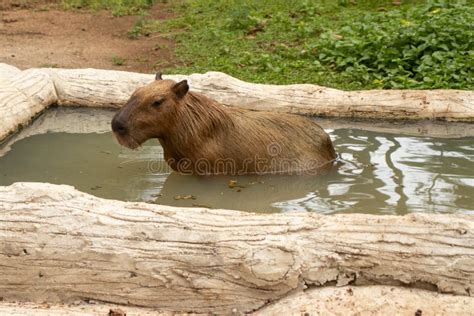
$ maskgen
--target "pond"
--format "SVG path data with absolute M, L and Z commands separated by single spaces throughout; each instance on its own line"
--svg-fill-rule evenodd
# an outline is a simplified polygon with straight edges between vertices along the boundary
M 171 171 L 164 161 L 161 148 L 156 140 L 147 141 L 141 149 L 133 151 L 118 145 L 109 129 L 109 123 L 114 112 L 109 110 L 71 109 L 51 109 L 28 127 L 3 144 L 0 150 L 0 185 L 8 185 L 20 181 L 46 182 L 71 185 L 80 190 L 100 197 L 130 201 L 140 201 L 177 206 L 191 206 L 234 209 L 259 212 L 300 211 L 310 211 L 327 214 L 338 213 L 406 214 L 412 212 L 438 212 L 474 214 L 474 127 L 470 124 L 431 122 L 407 123 L 330 120 L 317 120 L 329 133 L 340 156 L 340 167 L 334 172 L 321 176 L 279 176 L 273 175 L 230 177 L 225 176 L 201 177 L 179 174 Z

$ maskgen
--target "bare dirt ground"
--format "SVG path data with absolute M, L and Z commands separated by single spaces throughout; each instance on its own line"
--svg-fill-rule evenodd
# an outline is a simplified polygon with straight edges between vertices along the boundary
M 61 10 L 55 0 L 1 0 L 0 7 L 0 62 L 7 63 L 23 69 L 35 67 L 87 68 L 114 69 L 149 73 L 173 65 L 173 42 L 159 34 L 154 34 L 148 37 L 140 37 L 136 39 L 130 39 L 128 34 L 139 17 L 134 16 L 114 17 L 110 12 L 72 11 Z M 149 18 L 158 19 L 165 19 L 172 15 L 167 4 L 157 4 L 149 12 Z

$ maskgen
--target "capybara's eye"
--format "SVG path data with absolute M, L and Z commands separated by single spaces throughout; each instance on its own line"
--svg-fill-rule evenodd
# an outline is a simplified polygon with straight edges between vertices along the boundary
M 163 99 L 159 99 L 161 100 L 158 100 L 152 103 L 153 108 L 154 107 L 158 107 L 162 104 L 164 100 Z

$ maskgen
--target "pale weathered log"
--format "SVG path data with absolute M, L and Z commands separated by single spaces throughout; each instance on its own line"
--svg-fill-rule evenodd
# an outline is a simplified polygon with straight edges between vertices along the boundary
M 23 126 L 30 123 L 32 119 L 46 108 L 57 101 L 54 85 L 48 74 L 39 70 L 33 70 L 16 73 L 17 75 L 9 76 L 12 72 L 11 67 L 5 69 L 0 67 L 1 78 L 0 83 L 0 142 Z
M 17 75 L 21 73 L 21 70 L 13 66 L 6 64 L 0 63 L 0 84 L 9 84 L 12 78 Z
M 242 107 L 258 110 L 267 110 L 333 117 L 347 117 L 413 119 L 442 119 L 464 121 L 474 121 L 474 92 L 457 90 L 390 90 L 344 91 L 308 84 L 282 85 L 256 84 L 244 82 L 220 72 L 209 72 L 204 74 L 178 75 L 164 76 L 165 79 L 181 80 L 187 79 L 192 90 L 201 92 L 227 105 Z M 122 106 L 136 88 L 154 80 L 154 76 L 124 72 L 89 69 L 71 70 L 49 69 L 48 73 L 52 76 L 57 88 L 60 104 L 83 104 L 87 106 Z
M 331 117 L 383 118 L 402 119 L 439 119 L 455 121 L 474 121 L 474 92 L 455 90 L 392 90 L 342 91 L 309 84 L 300 84 L 283 86 L 246 83 L 223 73 L 210 72 L 203 74 L 163 76 L 176 80 L 187 79 L 193 91 L 199 91 L 229 106 L 236 106 L 258 110 L 268 110 Z M 154 80 L 154 76 L 127 72 L 90 69 L 32 69 L 21 72 L 12 66 L 0 64 L 0 141 L 15 131 L 21 126 L 26 124 L 37 114 L 52 104 L 97 107 L 121 107 L 136 88 Z
M 260 316 L 293 315 L 342 315 L 372 315 L 376 316 L 383 315 L 413 316 L 418 315 L 473 315 L 474 307 L 474 298 L 442 294 L 429 291 L 387 286 L 366 286 L 360 287 L 347 286 L 343 287 L 328 287 L 311 289 L 291 295 L 260 310 L 256 314 Z
M 398 315 L 414 316 L 417 312 L 423 315 L 471 315 L 474 308 L 474 298 L 457 296 L 416 289 L 377 285 L 375 286 L 350 286 L 336 287 L 332 286 L 310 289 L 290 295 L 257 311 L 253 315 L 259 316 L 296 315 Z M 96 315 L 107 315 L 111 310 L 117 312 L 123 311 L 128 316 L 157 315 L 162 316 L 180 316 L 174 312 L 168 312 L 150 308 L 143 308 L 131 306 L 120 306 L 92 301 L 87 302 L 79 301 L 74 304 L 64 304 L 8 302 L 0 302 L 0 315 L 28 315 L 42 316 L 65 315 L 73 316 Z
M 187 311 L 225 313 L 254 311 L 293 292 L 302 291 L 306 286 L 387 284 L 408 286 L 467 296 L 474 295 L 474 216 L 466 215 L 414 214 L 403 216 L 381 216 L 354 214 L 323 216 L 312 213 L 294 213 L 263 215 L 223 210 L 177 208 L 143 203 L 130 203 L 101 199 L 75 190 L 71 187 L 33 183 L 19 183 L 0 188 L 0 292 L 6 300 L 24 300 L 36 302 L 67 302 L 89 299 L 106 302 L 157 308 L 167 311 Z
M 90 303 L 79 301 L 73 304 L 61 304 L 18 302 L 12 302 L 0 301 L 0 315 L 5 316 L 33 316 L 92 316 L 105 316 L 109 315 L 118 316 L 147 316 L 151 315 L 156 316 L 171 316 L 190 315 L 187 313 L 179 314 L 171 312 L 164 312 L 154 309 L 129 306 L 124 306 L 112 304 L 105 304 L 101 302 L 94 302 Z

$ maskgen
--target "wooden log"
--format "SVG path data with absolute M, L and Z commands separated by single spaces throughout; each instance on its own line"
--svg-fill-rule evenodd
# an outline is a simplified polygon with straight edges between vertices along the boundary
M 176 80 L 188 79 L 192 90 L 203 93 L 229 106 L 236 106 L 258 110 L 268 110 L 329 117 L 337 117 L 391 119 L 439 119 L 453 121 L 474 121 L 474 92 L 455 90 L 392 90 L 342 91 L 309 84 L 301 84 L 284 86 L 247 83 L 222 73 L 210 72 L 203 74 L 163 76 Z M 33 69 L 22 71 L 8 65 L 0 64 L 0 113 L 2 113 L 0 128 L 0 141 L 30 122 L 33 117 L 52 104 L 97 107 L 121 107 L 135 89 L 153 80 L 155 76 L 128 72 L 88 69 Z
M 57 101 L 54 84 L 48 74 L 39 70 L 31 70 L 17 73 L 10 67 L 0 67 L 1 78 L 0 83 L 0 142 L 12 134 L 23 126 L 29 124 L 34 117 L 40 113 L 46 108 Z
M 21 70 L 13 66 L 6 64 L 0 63 L 0 84 L 9 84 L 12 78 L 21 73 Z
M 180 314 L 169 312 L 164 312 L 154 309 L 129 306 L 123 306 L 112 304 L 107 304 L 100 302 L 93 302 L 91 303 L 80 301 L 70 304 L 60 304 L 19 302 L 8 302 L 4 301 L 0 303 L 0 315 L 5 316 L 66 316 L 91 316 L 89 315 L 104 316 L 108 315 L 113 316 L 179 316 Z M 181 315 L 189 315 L 188 313 L 184 313 Z
M 309 84 L 277 85 L 247 83 L 220 72 L 209 72 L 204 74 L 178 75 L 164 76 L 165 79 L 181 80 L 187 79 L 192 90 L 201 92 L 229 106 L 236 106 L 259 110 L 269 110 L 330 117 L 349 117 L 407 119 L 442 119 L 458 121 L 474 121 L 474 92 L 458 90 L 390 90 L 344 91 Z M 136 88 L 154 80 L 154 76 L 115 71 L 88 69 L 69 70 L 49 69 L 48 73 L 52 76 L 57 88 L 60 104 L 83 104 L 87 106 L 122 106 Z
M 457 90 L 379 90 L 343 91 L 309 84 L 279 85 L 257 84 L 247 83 L 222 73 L 214 72 L 209 72 L 201 75 L 193 74 L 188 77 L 192 87 L 211 97 L 231 106 L 239 106 L 259 110 L 266 110 L 287 112 L 307 115 L 329 117 L 371 118 L 384 119 L 440 119 L 456 121 L 474 121 L 474 92 Z
M 354 214 L 323 216 L 312 213 L 292 213 L 265 215 L 223 210 L 191 209 L 101 199 L 75 190 L 71 187 L 36 183 L 17 183 L 7 187 L 0 187 L 0 292 L 6 300 L 61 302 L 66 303 L 78 300 L 91 300 L 153 308 L 168 311 L 231 313 L 252 312 L 286 296 L 309 287 L 382 284 L 413 287 L 466 296 L 474 295 L 474 215 L 411 214 L 404 216 L 381 216 Z
M 257 314 L 261 316 L 288 315 L 369 315 L 377 316 L 384 315 L 402 315 L 406 316 L 421 315 L 471 315 L 474 310 L 474 298 L 441 294 L 429 291 L 387 286 L 366 286 L 360 287 L 347 286 L 343 287 L 328 287 L 311 289 L 291 295 L 260 310 Z
M 330 286 L 319 288 L 313 288 L 293 294 L 258 310 L 251 314 L 260 316 L 271 315 L 370 315 L 401 315 L 412 316 L 417 314 L 428 315 L 471 315 L 474 308 L 474 298 L 443 294 L 417 289 L 377 285 L 379 286 L 350 286 L 338 287 Z M 187 313 L 179 314 L 159 310 L 151 308 L 143 308 L 132 306 L 119 306 L 91 300 L 87 302 L 79 301 L 69 304 L 64 304 L 9 302 L 0 302 L 0 314 L 6 316 L 12 315 L 39 316 L 67 315 L 71 316 L 98 315 L 107 315 L 115 312 L 115 316 L 135 316 L 150 315 L 171 316 L 188 315 Z

